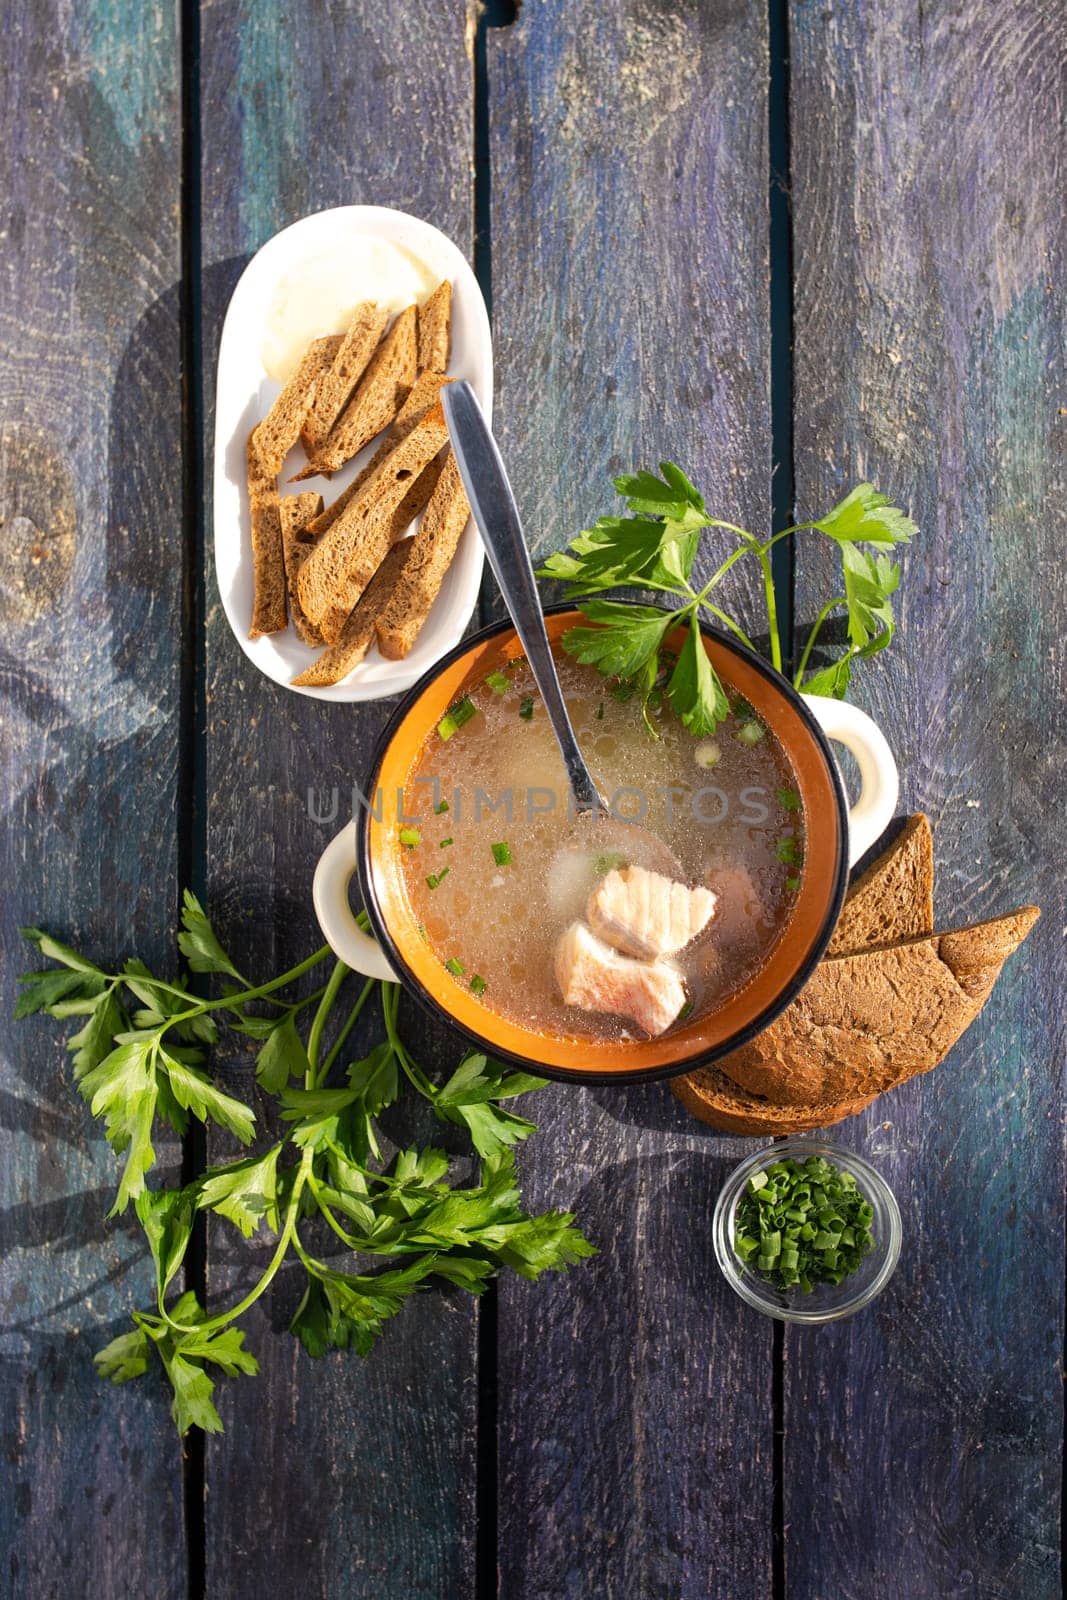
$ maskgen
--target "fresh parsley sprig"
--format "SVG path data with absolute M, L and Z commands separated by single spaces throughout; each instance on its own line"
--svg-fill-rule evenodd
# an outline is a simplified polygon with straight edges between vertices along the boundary
M 135 959 L 111 974 L 37 928 L 23 934 L 49 966 L 22 977 L 16 1017 L 42 1012 L 80 1025 L 68 1041 L 76 1084 L 123 1163 L 112 1214 L 134 1207 L 155 1266 L 155 1304 L 132 1314 L 133 1329 L 111 1341 L 95 1358 L 100 1374 L 119 1384 L 160 1369 L 171 1384 L 176 1426 L 221 1431 L 212 1373 L 253 1375 L 259 1368 L 238 1324 L 290 1258 L 302 1264 L 307 1282 L 290 1328 L 312 1356 L 349 1346 L 366 1355 L 388 1321 L 432 1277 L 478 1295 L 503 1268 L 533 1280 L 546 1270 L 562 1270 L 595 1252 L 568 1212 L 526 1213 L 516 1180 L 513 1150 L 536 1126 L 498 1103 L 541 1088 L 545 1080 L 507 1069 L 477 1053 L 467 1055 L 444 1084 L 433 1084 L 399 1036 L 399 986 L 363 982 L 325 1048 L 331 1016 L 350 975 L 344 963 L 334 962 L 327 981 L 303 995 L 291 992 L 332 954 L 327 946 L 265 984 L 249 983 L 230 960 L 195 897 L 185 894 L 178 944 L 192 971 L 220 978 L 224 991 L 212 999 L 193 994 L 187 975 L 165 982 Z M 246 1148 L 257 1135 L 254 1108 L 216 1085 L 203 1052 L 220 1041 L 219 1024 L 257 1044 L 256 1079 L 264 1094 L 276 1100 L 286 1132 L 262 1150 L 213 1166 L 183 1188 L 151 1188 L 155 1130 L 162 1124 L 184 1135 L 192 1119 L 217 1124 Z M 173 1296 L 198 1217 L 206 1211 L 222 1217 L 247 1240 L 265 1230 L 276 1243 L 259 1281 L 234 1304 L 218 1311 L 202 1308 L 191 1289 Z M 408 1087 L 428 1101 L 439 1121 L 465 1129 L 480 1160 L 476 1181 L 464 1186 L 450 1180 L 451 1160 L 434 1147 L 385 1154 L 377 1119 Z M 338 1075 L 334 1070 L 352 1030 L 375 991 L 379 991 L 386 1038 Z
M 734 565 L 747 556 L 760 566 L 773 666 L 782 672 L 785 656 L 775 598 L 770 554 L 776 544 L 800 532 L 815 531 L 832 540 L 840 554 L 842 587 L 820 611 L 801 652 L 793 683 L 806 692 L 842 698 L 849 685 L 852 662 L 885 649 L 895 632 L 891 598 L 899 585 L 900 568 L 885 552 L 912 539 L 916 524 L 868 483 L 861 483 L 823 517 L 789 526 L 763 542 L 746 530 L 708 514 L 703 498 L 679 467 L 664 461 L 660 477 L 646 470 L 614 480 L 616 489 L 627 501 L 630 516 L 604 516 L 546 561 L 538 576 L 564 581 L 566 597 L 583 599 L 580 609 L 592 626 L 571 628 L 562 638 L 566 651 L 640 692 L 647 713 L 649 703 L 662 694 L 697 738 L 710 734 L 731 711 L 726 692 L 698 639 L 700 614 L 706 612 L 750 648 L 756 648 L 747 632 L 711 597 Z M 819 637 L 833 611 L 846 609 L 849 643 L 846 653 L 832 664 L 806 676 Z M 728 533 L 736 543 L 699 591 L 690 580 L 704 529 Z M 623 586 L 679 598 L 681 607 L 624 604 L 594 597 Z M 668 660 L 665 641 L 679 626 L 687 629 L 681 649 Z

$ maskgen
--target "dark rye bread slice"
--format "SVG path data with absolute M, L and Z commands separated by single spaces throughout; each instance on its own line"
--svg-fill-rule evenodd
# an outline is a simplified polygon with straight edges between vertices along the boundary
M 932 888 L 933 884 L 932 837 L 927 819 L 920 814 L 909 818 L 888 846 L 850 888 L 834 936 L 850 941 L 873 925 L 888 941 L 933 932 Z M 876 1096 L 800 1105 L 782 1106 L 742 1089 L 716 1065 L 671 1080 L 672 1091 L 695 1117 L 724 1131 L 750 1136 L 779 1136 L 830 1126 L 866 1108 Z M 911 902 L 900 887 L 909 884 L 916 890 L 917 904 Z
M 348 329 L 343 336 L 338 336 L 338 344 L 331 364 L 318 383 L 312 404 L 306 411 L 300 431 L 301 441 L 308 456 L 312 457 L 326 439 L 338 416 L 361 379 L 377 349 L 388 320 L 388 312 L 372 302 L 364 302 L 357 306 Z
M 249 434 L 246 444 L 246 461 L 248 494 L 250 507 L 256 500 L 277 494 L 277 474 L 272 474 L 263 457 L 257 438 L 257 429 Z
M 255 496 L 251 505 L 251 536 L 253 556 L 253 605 L 249 639 L 285 630 L 287 623 L 286 582 L 278 495 L 263 494 Z
M 253 431 L 249 442 L 250 460 L 253 443 L 263 473 L 268 479 L 273 490 L 287 454 L 297 441 L 324 374 L 330 369 L 341 347 L 342 335 L 328 335 L 313 341 L 301 360 L 296 371 L 283 388 L 266 416 Z
M 422 417 L 439 398 L 441 388 L 451 380 L 434 373 L 425 373 L 419 377 L 384 438 L 367 465 L 360 471 L 348 486 L 310 525 L 309 531 L 320 535 L 329 528 L 363 486 L 373 472 L 390 453 L 396 444 L 407 436 Z
M 442 282 L 418 312 L 417 337 L 417 369 L 420 374 L 427 371 L 442 374 L 447 370 L 450 352 L 452 284 L 447 280 Z
M 391 599 L 377 623 L 378 642 L 382 655 L 389 659 L 400 659 L 410 652 L 436 598 L 471 513 L 453 455 L 450 449 L 420 526 L 412 541 L 413 549 Z
M 342 627 L 337 641 L 321 654 L 311 666 L 292 681 L 299 686 L 325 687 L 339 682 L 363 660 L 375 638 L 375 624 L 402 575 L 412 547 L 412 541 L 405 540 L 391 549 Z
M 898 942 L 909 937 L 930 934 L 933 930 L 933 890 L 934 872 L 932 832 L 926 815 L 916 814 L 908 817 L 891 845 L 852 884 L 827 951 L 828 957 L 856 952 Z
M 1022 943 L 1040 912 L 1030 905 L 1002 917 L 950 932 L 909 939 L 899 944 L 823 960 L 795 1002 L 753 1040 L 717 1063 L 724 1074 L 742 1087 L 779 1105 L 801 1105 L 878 1094 L 936 1066 L 980 1012 L 1008 956 Z
M 407 437 L 396 445 L 373 472 L 303 565 L 297 581 L 299 597 L 307 617 L 321 626 L 327 612 L 342 607 L 352 608 L 380 565 L 392 540 L 392 518 L 414 483 L 447 442 L 447 428 L 439 401 L 427 411 Z
M 670 1080 L 670 1086 L 677 1099 L 698 1119 L 722 1131 L 750 1137 L 766 1136 L 775 1137 L 829 1127 L 865 1109 L 877 1097 L 872 1095 L 862 1099 L 805 1106 L 780 1106 L 746 1092 L 713 1065 Z
M 396 543 L 402 536 L 414 518 L 422 513 L 433 494 L 444 464 L 446 452 L 442 451 L 428 464 L 414 481 L 397 508 L 389 518 L 387 547 Z M 329 609 L 321 621 L 320 628 L 323 639 L 330 644 L 338 640 L 351 609 L 343 604 Z
M 279 506 L 290 619 L 299 638 L 308 645 L 322 645 L 323 637 L 317 626 L 306 617 L 300 605 L 296 587 L 297 576 L 302 565 L 318 542 L 316 536 L 308 531 L 308 523 L 322 511 L 322 496 L 316 493 L 306 492 L 301 494 L 281 496 Z
M 380 432 L 396 418 L 416 381 L 416 308 L 412 305 L 400 313 L 376 351 L 356 389 L 325 439 L 315 447 L 308 450 L 309 464 L 297 477 L 304 478 L 316 474 L 331 474 L 355 456 Z

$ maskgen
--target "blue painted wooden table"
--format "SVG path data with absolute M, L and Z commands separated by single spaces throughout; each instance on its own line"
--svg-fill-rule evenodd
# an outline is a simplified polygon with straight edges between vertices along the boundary
M 898 642 L 854 690 L 891 736 L 905 776 L 903 801 L 935 821 L 939 920 L 961 923 L 1032 899 L 1046 913 L 988 1010 L 940 1070 L 884 1097 L 841 1132 L 885 1170 L 901 1201 L 907 1240 L 899 1273 L 871 1312 L 822 1333 L 776 1331 L 732 1298 L 710 1256 L 709 1215 L 724 1172 L 749 1145 L 693 1123 L 663 1087 L 545 1091 L 522 1173 L 535 1201 L 573 1200 L 601 1255 L 557 1282 L 508 1284 L 476 1308 L 432 1292 L 419 1297 L 364 1364 L 345 1355 L 313 1364 L 273 1331 L 269 1301 L 252 1333 L 263 1376 L 221 1390 L 225 1434 L 178 1447 L 161 1388 L 105 1389 L 91 1353 L 146 1295 L 150 1267 L 132 1229 L 105 1223 L 113 1161 L 71 1088 L 67 1059 L 50 1023 L 4 1030 L 0 1234 L 0 1549 L 4 1595 L 238 1599 L 276 1592 L 398 1600 L 757 1600 L 1044 1600 L 1060 1593 L 1064 1205 L 1063 986 L 1065 219 L 1067 48 L 1061 9 L 1042 0 L 702 0 L 500 4 L 188 0 L 16 0 L 0 35 L 0 420 L 4 962 L 18 971 L 17 925 L 38 921 L 102 955 L 166 960 L 179 886 L 197 888 L 237 953 L 272 971 L 313 947 L 310 871 L 326 837 L 306 798 L 358 774 L 389 706 L 323 707 L 257 678 L 227 630 L 214 588 L 204 496 L 215 353 L 225 302 L 248 255 L 281 225 L 327 204 L 376 201 L 427 216 L 470 254 L 492 299 L 500 434 L 538 550 L 556 548 L 602 506 L 607 474 L 666 455 L 683 463 L 717 509 L 751 527 L 822 506 L 862 476 L 912 508 L 923 537 L 907 554 Z M 807 547 L 779 575 L 802 623 L 827 590 Z M 223 1238 L 208 1235 L 208 1293 L 222 1294 L 233 1268 Z M 455 1042 L 427 1034 L 425 1051 L 450 1060 Z

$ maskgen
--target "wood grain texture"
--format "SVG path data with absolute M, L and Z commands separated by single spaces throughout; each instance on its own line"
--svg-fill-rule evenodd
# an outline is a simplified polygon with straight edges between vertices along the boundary
M 1064 107 L 1067 59 L 1060 16 L 1032 1 L 925 6 L 898 0 L 876 7 L 845 5 L 796 4 L 792 17 L 798 511 L 816 512 L 861 476 L 912 508 L 923 534 L 905 558 L 900 639 L 857 679 L 853 696 L 880 720 L 903 768 L 905 809 L 926 809 L 935 827 L 937 925 L 960 924 L 1033 900 L 1045 914 L 981 1017 L 940 1069 L 880 1100 L 842 1136 L 872 1155 L 897 1190 L 906 1241 L 898 1275 L 873 1311 L 822 1335 L 787 1338 L 785 1500 L 787 1593 L 850 1600 L 970 1596 L 1036 1600 L 1058 1595 L 1064 1194 L 1063 1005 L 1064 564 Z M 811 616 L 828 593 L 826 568 L 807 545 L 799 558 L 798 616 Z
M 410 1304 L 366 1362 L 342 1353 L 313 1364 L 282 1331 L 301 1291 L 284 1273 L 249 1335 L 263 1366 L 260 1379 L 229 1385 L 221 1400 L 226 1431 L 207 1451 L 207 1589 L 216 1600 L 290 1585 L 309 1595 L 464 1599 L 473 1585 L 476 1314 L 468 1300 L 433 1289 Z M 463 4 L 319 7 L 227 2 L 205 7 L 202 39 L 205 367 L 210 387 L 225 302 L 247 256 L 277 229 L 322 206 L 361 202 L 403 207 L 444 228 L 469 255 L 472 243 L 470 70 Z M 320 944 L 309 892 L 316 857 L 350 812 L 353 783 L 361 780 L 390 704 L 326 705 L 286 692 L 256 674 L 231 637 L 218 601 L 208 555 L 208 870 L 212 913 L 252 971 L 277 971 Z M 235 1255 L 224 1225 L 209 1240 L 211 1296 L 217 1302 L 233 1293 Z M 408 1019 L 428 1066 L 458 1059 L 457 1043 Z M 326 822 L 309 817 L 309 796 Z M 212 1156 L 229 1152 L 213 1140 Z
M 494 311 L 498 380 L 496 424 L 532 547 L 545 554 L 612 505 L 611 475 L 670 457 L 687 469 L 720 514 L 760 530 L 769 516 L 768 326 L 764 15 L 758 6 L 629 3 L 591 13 L 555 0 L 526 0 L 513 27 L 489 33 Z M 500 1594 L 512 1599 L 736 1600 L 771 1590 L 771 1329 L 745 1316 L 714 1266 L 709 1225 L 717 1191 L 740 1145 L 692 1122 L 663 1085 L 619 1090 L 549 1087 L 529 1107 L 542 1130 L 520 1159 L 535 1204 L 573 1205 L 602 1255 L 552 1283 L 502 1285 L 499 1327 Z M 742 596 L 742 614 L 759 614 Z
M 0 242 L 0 522 L 4 551 L 0 580 L 2 736 L 3 1009 L 10 1018 L 16 973 L 36 964 L 16 934 L 19 924 L 39 923 L 104 960 L 134 953 L 171 968 L 175 957 L 165 937 L 176 903 L 176 736 L 181 596 L 180 390 L 176 296 L 178 112 L 172 11 L 152 5 L 87 3 L 77 11 L 45 1 L 10 11 L 0 36 L 0 193 L 4 194 Z M 106 1222 L 120 1168 L 72 1085 L 62 1026 L 47 1018 L 7 1025 L 0 1091 L 0 1593 L 39 1596 L 185 1595 L 180 1449 L 157 1377 L 113 1392 L 97 1377 L 91 1358 L 152 1295 L 152 1275 L 142 1242 L 128 1221 Z M 174 1144 L 159 1140 L 160 1161 L 176 1164 Z

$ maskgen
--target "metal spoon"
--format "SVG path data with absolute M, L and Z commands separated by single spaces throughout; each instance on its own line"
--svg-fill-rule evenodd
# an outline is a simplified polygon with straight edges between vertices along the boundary
M 499 451 L 470 385 L 462 380 L 442 388 L 443 408 L 458 469 L 495 576 L 541 696 L 560 749 L 577 812 L 606 816 L 609 810 L 580 752 L 563 695 L 547 634 L 532 567 L 516 504 Z

